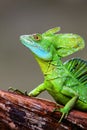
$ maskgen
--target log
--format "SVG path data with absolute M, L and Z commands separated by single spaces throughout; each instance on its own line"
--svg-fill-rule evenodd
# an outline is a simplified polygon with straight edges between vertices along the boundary
M 76 110 L 72 110 L 67 117 L 68 118 L 64 118 L 61 123 L 58 123 L 59 118 L 60 120 L 61 114 L 60 112 L 56 112 L 52 111 L 56 108 L 60 108 L 64 106 L 57 105 L 56 103 L 46 100 L 38 98 L 25 96 L 23 95 L 17 94 L 17 93 L 0 90 L 0 130 L 79 130 L 77 129 L 82 130 L 82 129 L 87 130 L 87 113 L 85 112 L 78 111 Z

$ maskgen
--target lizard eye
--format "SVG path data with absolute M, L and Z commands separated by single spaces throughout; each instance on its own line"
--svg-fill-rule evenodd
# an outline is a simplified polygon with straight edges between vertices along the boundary
M 34 34 L 33 36 L 34 40 L 38 41 L 41 40 L 41 36 L 38 34 Z

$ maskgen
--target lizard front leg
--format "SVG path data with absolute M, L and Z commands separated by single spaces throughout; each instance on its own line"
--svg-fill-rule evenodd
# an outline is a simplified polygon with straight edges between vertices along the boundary
M 45 83 L 43 83 L 41 84 L 34 89 L 30 92 L 29 91 L 28 96 L 32 96 L 35 97 L 41 93 L 41 92 L 45 90 L 45 85 L 46 87 Z
M 41 84 L 31 91 L 32 92 L 27 93 L 27 91 L 23 92 L 21 90 L 17 89 L 15 89 L 11 87 L 7 90 L 12 91 L 16 93 L 28 96 L 36 97 L 38 95 L 43 91 L 45 90 L 45 83 L 43 83 Z

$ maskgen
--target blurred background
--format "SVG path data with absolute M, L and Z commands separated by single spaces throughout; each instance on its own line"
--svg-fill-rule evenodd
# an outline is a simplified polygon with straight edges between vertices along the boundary
M 20 35 L 25 34 L 30 34 L 38 32 L 41 33 L 51 28 L 56 26 L 60 26 L 61 28 L 60 34 L 61 33 L 76 33 L 80 35 L 85 39 L 86 45 L 85 49 L 74 54 L 65 59 L 65 60 L 75 56 L 78 57 L 85 58 L 83 59 L 87 60 L 87 28 L 86 30 L 87 24 L 87 0 L 35 0 L 0 0 L 0 89 L 7 90 L 11 85 L 11 87 L 21 89 L 22 91 L 26 90 L 29 91 L 33 89 L 38 85 L 43 82 L 43 76 L 38 65 L 30 51 L 20 43 L 19 38 Z M 48 99 L 53 99 L 46 93 L 48 92 L 43 92 L 40 96 L 40 97 L 44 97 Z

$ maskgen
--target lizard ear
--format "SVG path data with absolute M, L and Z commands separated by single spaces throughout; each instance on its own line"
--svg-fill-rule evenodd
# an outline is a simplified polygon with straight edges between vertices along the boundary
M 54 28 L 53 28 L 49 30 L 47 30 L 44 34 L 43 32 L 43 36 L 46 36 L 51 35 L 60 31 L 60 27 L 56 27 Z

